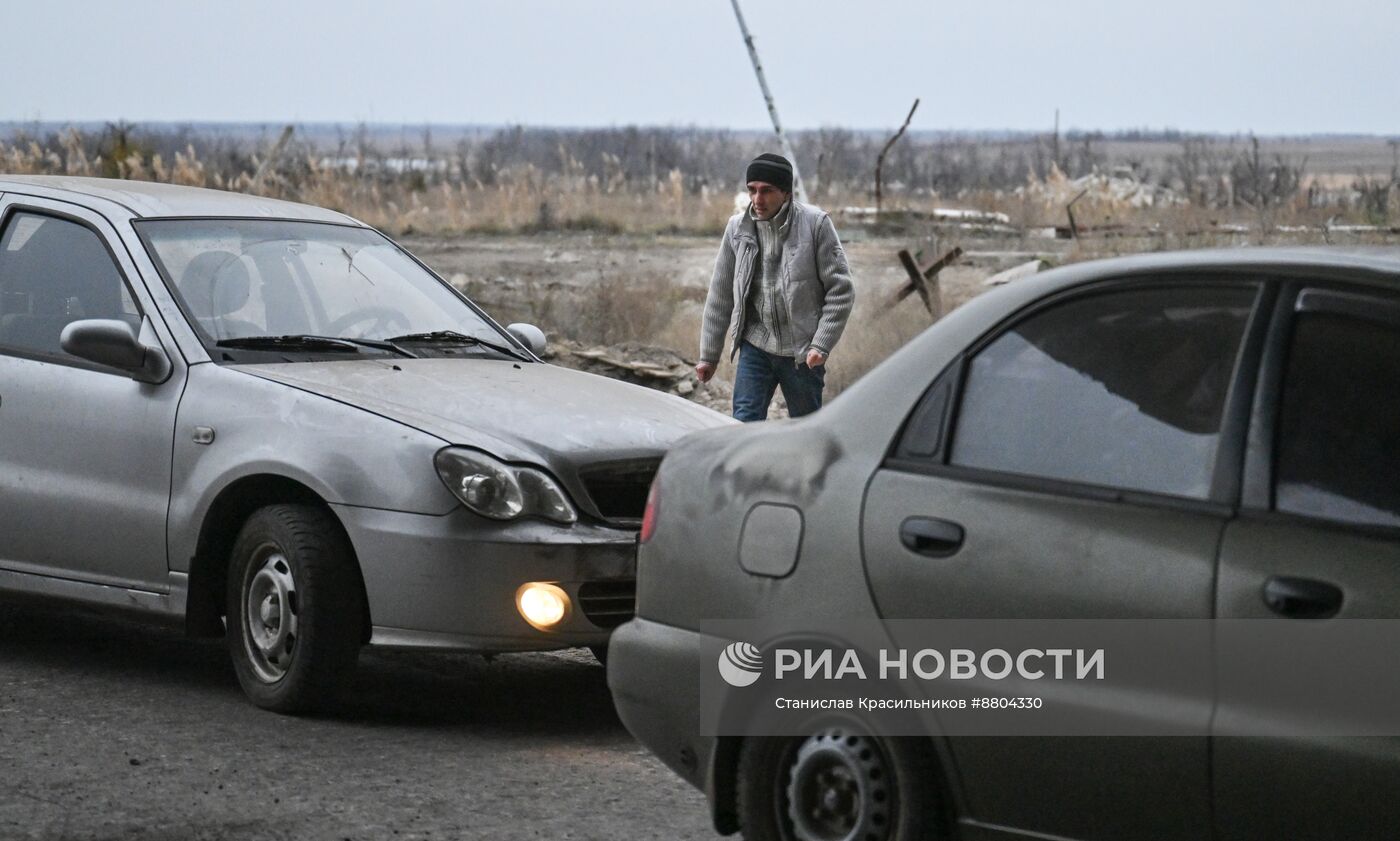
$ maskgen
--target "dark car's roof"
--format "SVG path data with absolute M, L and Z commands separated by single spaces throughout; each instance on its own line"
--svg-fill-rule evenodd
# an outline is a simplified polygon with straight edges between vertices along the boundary
M 1362 273 L 1379 276 L 1400 276 L 1400 247 L 1372 246 L 1287 246 L 1283 247 L 1241 247 L 1141 254 L 1069 265 L 1052 273 L 1056 279 L 1067 285 L 1112 276 L 1190 271 L 1229 271 L 1233 270 L 1272 271 L 1282 274 L 1317 274 L 1323 276 L 1339 273 Z
M 278 218 L 356 224 L 355 220 L 338 212 L 306 204 L 219 190 L 153 182 L 88 177 L 0 174 L 0 192 L 24 192 L 33 187 L 84 195 L 117 203 L 139 217 L 171 217 L 208 216 Z

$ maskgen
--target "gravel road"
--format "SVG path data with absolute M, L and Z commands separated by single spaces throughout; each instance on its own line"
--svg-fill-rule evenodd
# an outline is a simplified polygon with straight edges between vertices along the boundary
M 333 717 L 295 718 L 259 711 L 243 699 L 221 643 L 185 640 L 171 631 L 65 608 L 0 602 L 0 839 L 299 839 L 714 839 L 703 797 L 675 777 L 631 739 L 614 714 L 603 671 L 586 651 L 503 656 L 490 663 L 471 655 L 426 655 L 366 650 L 348 702 Z

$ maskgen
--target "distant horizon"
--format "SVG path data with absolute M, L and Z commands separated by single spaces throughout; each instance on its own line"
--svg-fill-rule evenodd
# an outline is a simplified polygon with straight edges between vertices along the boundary
M 295 129 L 314 129 L 319 131 L 354 130 L 362 127 L 374 132 L 445 131 L 456 133 L 489 133 L 513 128 L 550 131 L 610 131 L 615 130 L 729 132 L 743 135 L 774 134 L 772 126 L 734 126 L 693 123 L 644 123 L 630 122 L 586 124 L 518 123 L 468 123 L 425 121 L 413 122 L 346 120 L 257 120 L 203 119 L 175 120 L 118 117 L 73 119 L 0 119 L 0 133 L 8 134 L 33 129 L 47 133 L 71 127 L 83 130 L 99 130 L 111 125 L 124 124 L 131 127 L 169 130 L 196 129 L 280 130 L 290 124 Z M 1061 137 L 1103 136 L 1106 141 L 1134 136 L 1165 141 L 1187 137 L 1234 138 L 1256 137 L 1262 140 L 1318 140 L 1322 139 L 1400 141 L 1400 134 L 1353 131 L 1322 131 L 1306 133 L 1275 133 L 1250 131 L 1211 131 L 1164 126 L 1086 127 L 1070 125 L 1059 128 Z M 951 127 L 947 128 L 908 128 L 906 137 L 950 137 L 1028 138 L 1050 136 L 1054 131 L 1053 125 L 1043 129 Z M 842 130 L 860 134 L 891 135 L 898 126 L 860 127 L 833 123 L 813 126 L 784 126 L 787 133 L 798 134 L 829 130 Z

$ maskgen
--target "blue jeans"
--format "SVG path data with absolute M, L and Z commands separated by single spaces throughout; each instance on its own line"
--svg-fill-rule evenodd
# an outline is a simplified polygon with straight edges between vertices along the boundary
M 733 393 L 733 416 L 742 422 L 761 421 L 767 418 L 769 405 L 777 388 L 781 387 L 791 417 L 796 417 L 813 413 L 821 406 L 825 372 L 825 365 L 809 368 L 804 363 L 795 365 L 795 358 L 771 354 L 745 341 L 741 341 Z

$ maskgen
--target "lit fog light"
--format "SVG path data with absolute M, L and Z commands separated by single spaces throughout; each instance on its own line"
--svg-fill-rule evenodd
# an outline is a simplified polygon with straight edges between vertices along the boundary
M 555 584 L 538 582 L 532 582 L 524 585 L 517 591 L 516 600 L 518 610 L 528 623 L 540 630 L 548 630 L 558 625 L 568 617 L 570 610 L 570 600 L 564 590 Z

